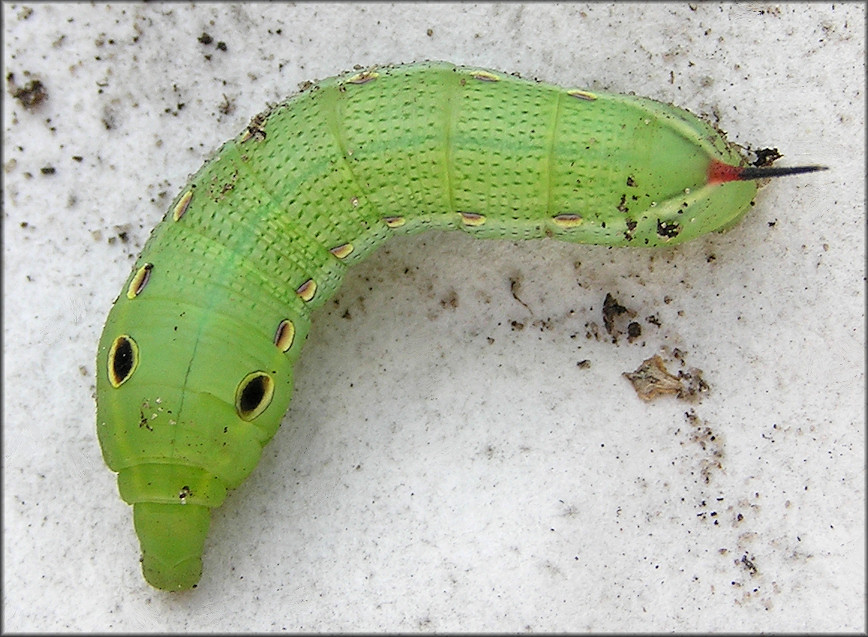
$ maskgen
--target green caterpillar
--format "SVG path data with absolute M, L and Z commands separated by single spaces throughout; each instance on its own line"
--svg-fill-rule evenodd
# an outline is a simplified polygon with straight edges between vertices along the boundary
M 212 510 L 251 473 L 288 408 L 292 387 L 292 369 L 309 329 L 311 312 L 334 294 L 347 271 L 391 236 L 433 229 L 458 228 L 478 237 L 516 239 L 551 237 L 572 242 L 633 246 L 671 245 L 732 226 L 749 210 L 760 177 L 811 171 L 819 167 L 751 168 L 718 130 L 684 110 L 643 98 L 560 88 L 488 70 L 427 63 L 373 69 L 324 80 L 254 119 L 242 134 L 225 144 L 192 178 L 154 230 L 107 319 L 99 345 L 97 364 L 97 432 L 106 464 L 117 473 L 121 499 L 132 505 L 145 579 L 157 589 L 180 590 L 194 587 L 201 576 L 201 556 Z

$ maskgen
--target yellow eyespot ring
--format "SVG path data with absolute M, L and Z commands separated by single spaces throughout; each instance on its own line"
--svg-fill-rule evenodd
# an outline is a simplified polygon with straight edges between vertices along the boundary
M 137 343 L 128 335 L 120 335 L 114 339 L 108 354 L 107 364 L 109 381 L 113 387 L 118 388 L 132 376 L 138 366 L 139 360 L 139 349 Z
M 273 399 L 274 391 L 274 382 L 270 375 L 261 371 L 249 373 L 239 384 L 236 392 L 235 403 L 236 411 L 241 419 L 245 421 L 252 421 L 265 411 Z

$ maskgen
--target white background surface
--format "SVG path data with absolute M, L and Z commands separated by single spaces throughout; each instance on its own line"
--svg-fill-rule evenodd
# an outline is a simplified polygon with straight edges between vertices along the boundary
M 4 520 L 3 609 L 5 630 L 77 630 L 706 631 L 865 630 L 864 443 L 865 13 L 863 4 L 527 5 L 4 4 L 4 76 L 43 81 L 49 99 L 29 112 L 4 89 Z M 776 181 L 762 189 L 754 211 L 734 231 L 665 251 L 618 250 L 553 242 L 483 242 L 442 232 L 394 241 L 350 273 L 340 294 L 318 314 L 296 374 L 296 393 L 286 420 L 253 476 L 214 513 L 199 589 L 169 595 L 149 588 L 141 577 L 130 508 L 121 501 L 96 443 L 93 400 L 96 344 L 106 314 L 152 226 L 207 153 L 243 128 L 251 116 L 296 91 L 299 83 L 363 65 L 442 59 L 600 91 L 633 92 L 676 104 L 713 119 L 738 144 L 780 149 L 784 164 L 824 163 L 831 171 Z M 700 367 L 712 389 L 698 405 L 667 398 L 644 404 L 621 375 L 660 351 L 672 370 Z M 585 337 L 608 291 L 636 313 L 644 334 L 634 343 Z M 670 356 L 675 347 L 685 353 L 685 367 Z

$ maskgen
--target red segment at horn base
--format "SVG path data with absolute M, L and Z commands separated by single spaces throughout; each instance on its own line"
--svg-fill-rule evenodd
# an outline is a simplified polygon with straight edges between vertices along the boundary
M 730 165 L 717 160 L 711 160 L 707 172 L 707 183 L 710 185 L 725 183 L 742 180 L 743 167 L 735 166 Z

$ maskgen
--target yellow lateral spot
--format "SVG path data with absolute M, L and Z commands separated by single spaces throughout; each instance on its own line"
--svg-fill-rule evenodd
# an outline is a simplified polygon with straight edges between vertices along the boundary
M 554 223 L 560 227 L 567 229 L 579 226 L 583 221 L 582 217 L 577 214 L 560 214 L 553 217 Z
M 126 294 L 128 299 L 133 299 L 139 295 L 144 289 L 149 281 L 151 272 L 153 268 L 153 264 L 149 263 L 145 263 L 136 273 L 136 274 L 131 281 Z
M 285 352 L 289 350 L 294 342 L 295 334 L 295 330 L 294 323 L 288 319 L 284 319 L 279 324 L 274 337 L 274 343 L 281 351 Z
M 339 259 L 343 259 L 353 252 L 354 248 L 351 243 L 346 243 L 334 247 L 329 250 L 331 254 L 332 254 Z
M 485 223 L 486 217 L 483 215 L 475 213 L 463 212 L 459 212 L 463 223 L 469 226 L 479 226 Z
M 575 98 L 587 101 L 594 101 L 598 99 L 596 94 L 587 91 L 579 90 L 571 90 L 566 93 Z
M 296 289 L 296 293 L 303 301 L 308 302 L 312 300 L 316 292 L 316 283 L 311 279 L 309 279 Z
M 367 70 L 354 75 L 347 79 L 347 83 L 354 84 L 364 84 L 371 81 L 375 80 L 379 77 L 379 73 L 372 70 Z
M 403 226 L 406 222 L 405 217 L 396 216 L 394 217 L 387 217 L 383 218 L 383 222 L 390 228 L 397 228 Z
M 173 221 L 179 221 L 186 212 L 191 202 L 193 195 L 193 190 L 188 190 L 180 199 L 173 209 Z
M 471 77 L 478 80 L 488 82 L 496 82 L 500 80 L 500 77 L 496 75 L 486 71 L 479 70 L 471 72 Z

